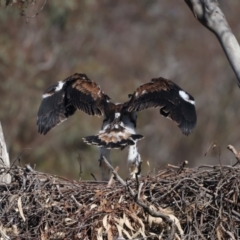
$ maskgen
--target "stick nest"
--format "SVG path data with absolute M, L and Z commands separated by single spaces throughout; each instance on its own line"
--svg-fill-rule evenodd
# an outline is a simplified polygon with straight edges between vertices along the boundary
M 139 178 L 142 188 L 137 187 L 136 180 L 126 180 L 127 187 L 115 181 L 109 187 L 106 182 L 73 181 L 35 171 L 27 167 L 23 168 L 14 166 L 10 169 L 0 169 L 0 173 L 8 171 L 12 178 L 12 184 L 0 184 L 0 233 L 1 239 L 86 239 L 95 239 L 99 240 L 110 239 L 239 239 L 240 233 L 240 197 L 239 192 L 240 168 L 229 166 L 208 166 L 191 169 L 187 168 L 181 170 L 179 167 L 169 167 L 161 171 L 155 176 L 147 176 Z M 170 233 L 172 229 L 168 222 L 159 217 L 153 217 L 143 208 L 136 203 L 137 196 L 154 212 L 163 214 L 173 222 L 175 229 L 171 238 Z M 129 187 L 136 193 L 135 197 L 129 192 Z

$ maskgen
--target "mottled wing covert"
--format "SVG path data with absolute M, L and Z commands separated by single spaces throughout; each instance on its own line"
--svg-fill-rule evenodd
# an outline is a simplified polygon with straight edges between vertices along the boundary
M 176 122 L 183 134 L 188 135 L 191 133 L 195 126 L 197 121 L 194 98 L 189 94 L 183 90 L 177 85 L 173 82 L 169 80 L 159 77 L 161 78 L 152 79 L 151 82 L 144 84 L 137 88 L 135 92 L 130 96 L 130 100 L 127 104 L 127 110 L 131 112 L 132 111 L 140 111 L 148 108 L 155 107 L 153 108 L 160 107 L 160 114 Z
M 38 132 L 42 134 L 46 134 L 50 129 L 66 120 L 69 116 L 73 115 L 77 109 L 82 111 L 90 115 L 103 115 L 104 111 L 105 105 L 109 99 L 95 82 L 93 82 L 84 74 L 77 73 L 64 80 L 57 83 L 50 87 L 44 92 L 43 97 L 38 113 L 37 123 L 38 127 Z

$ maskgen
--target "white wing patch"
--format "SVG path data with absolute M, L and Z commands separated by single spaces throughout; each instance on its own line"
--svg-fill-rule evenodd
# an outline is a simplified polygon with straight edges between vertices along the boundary
M 182 90 L 180 90 L 179 93 L 180 97 L 184 100 L 192 104 L 193 105 L 195 105 L 195 101 L 194 100 L 190 100 L 189 95 L 185 92 Z
M 52 96 L 53 94 L 54 93 L 49 94 L 51 93 L 45 93 L 47 94 L 43 94 L 42 97 L 42 98 L 46 98 Z
M 65 83 L 61 81 L 60 82 L 59 80 L 58 85 L 55 90 L 56 91 L 60 91 Z
M 42 95 L 42 98 L 46 98 L 51 96 L 56 92 L 60 91 L 65 83 L 66 82 L 60 81 L 59 81 L 57 86 L 54 91 L 53 93 L 53 91 L 50 93 L 46 93 Z

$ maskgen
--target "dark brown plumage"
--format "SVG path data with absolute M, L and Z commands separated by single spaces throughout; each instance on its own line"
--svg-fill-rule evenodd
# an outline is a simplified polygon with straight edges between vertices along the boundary
M 50 129 L 66 120 L 70 116 L 74 114 L 77 109 L 82 111 L 90 115 L 97 115 L 99 116 L 104 114 L 104 109 L 107 102 L 110 98 L 104 93 L 96 83 L 91 81 L 85 74 L 79 74 L 77 73 L 59 82 L 48 88 L 43 94 L 43 99 L 38 112 L 37 124 L 38 126 L 38 132 L 42 134 L 46 134 Z
M 148 108 L 155 107 L 153 108 L 160 107 L 160 114 L 165 117 L 169 118 L 177 123 L 179 127 L 185 135 L 189 135 L 195 127 L 197 119 L 194 98 L 183 90 L 177 85 L 173 82 L 169 80 L 160 77 L 151 80 L 151 82 L 144 84 L 137 88 L 135 92 L 131 96 L 131 98 L 127 105 L 127 110 L 131 112 L 134 111 L 141 111 Z
M 126 102 L 121 104 L 116 104 L 109 102 L 109 98 L 100 88 L 97 84 L 93 82 L 84 74 L 77 73 L 55 84 L 47 89 L 43 95 L 43 99 L 38 112 L 37 124 L 39 133 L 46 134 L 50 129 L 66 120 L 70 116 L 74 114 L 76 110 L 80 110 L 90 115 L 104 116 L 104 118 L 101 130 L 97 135 L 89 136 L 83 139 L 87 144 L 96 145 L 100 147 L 100 154 L 99 161 L 102 162 L 103 156 L 109 160 L 110 148 L 124 148 L 129 145 L 128 163 L 131 169 L 135 169 L 132 173 L 136 172 L 141 161 L 141 157 L 137 150 L 137 141 L 143 139 L 142 135 L 136 133 L 136 128 L 137 112 L 146 109 L 159 107 L 161 115 L 170 119 L 177 123 L 183 134 L 187 135 L 191 133 L 195 126 L 197 120 L 195 108 L 195 103 L 193 97 L 171 81 L 163 78 L 156 78 L 151 80 L 151 82 L 144 84 L 137 88 L 133 94 L 129 95 L 130 99 Z M 103 168 L 103 175 L 102 179 L 107 179 L 106 172 Z
M 196 114 L 193 97 L 171 81 L 160 77 L 151 80 L 151 82 L 144 84 L 137 88 L 135 92 L 130 95 L 130 100 L 122 104 L 109 103 L 109 98 L 96 83 L 91 81 L 85 74 L 77 73 L 50 87 L 44 92 L 42 102 L 39 109 L 37 123 L 39 133 L 46 134 L 50 129 L 59 124 L 75 113 L 77 109 L 82 111 L 90 115 L 105 115 L 105 119 L 113 121 L 115 117 L 114 113 L 119 112 L 122 116 L 127 114 L 132 122 L 136 123 L 132 116 L 131 112 L 136 112 L 153 107 L 160 107 L 160 114 L 175 121 L 184 134 L 189 135 L 196 124 Z

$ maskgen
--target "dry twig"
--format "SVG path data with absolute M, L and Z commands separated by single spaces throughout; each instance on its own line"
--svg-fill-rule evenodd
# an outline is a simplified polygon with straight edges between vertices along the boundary
M 136 188 L 136 181 L 132 179 L 126 182 L 115 173 L 116 182 L 107 188 L 107 182 L 85 181 L 74 181 L 41 173 L 31 169 L 13 166 L 10 170 L 6 168 L 0 168 L 0 173 L 7 172 L 11 174 L 12 184 L 0 185 L 0 238 L 17 239 L 99 239 L 103 240 L 116 238 L 129 239 L 148 239 L 152 240 L 163 239 L 218 239 L 218 235 L 223 239 L 239 239 L 240 219 L 240 195 L 239 191 L 240 181 L 240 167 L 226 166 L 206 166 L 191 169 L 185 167 L 183 171 L 177 174 L 178 168 L 169 167 L 160 171 L 157 175 L 138 178 L 140 187 Z
M 231 145 L 227 145 L 229 146 L 227 147 L 235 156 L 237 160 L 237 163 L 235 164 L 240 163 L 240 152 L 236 152 L 238 151 Z

